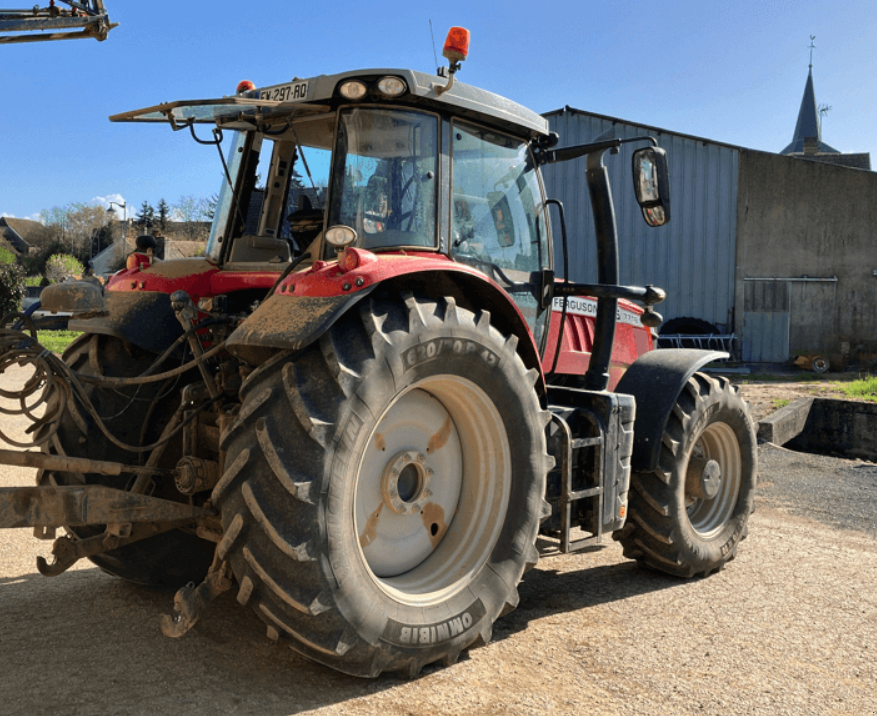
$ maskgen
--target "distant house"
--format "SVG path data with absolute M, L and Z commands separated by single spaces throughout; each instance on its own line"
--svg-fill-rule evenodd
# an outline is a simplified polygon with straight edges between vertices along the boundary
M 0 245 L 13 251 L 19 256 L 25 256 L 31 253 L 36 253 L 48 247 L 56 241 L 57 235 L 55 231 L 38 222 L 29 220 L 9 217 L 0 217 Z
M 93 257 L 91 261 L 95 274 L 106 277 L 125 267 L 127 256 L 136 249 L 133 237 L 123 241 L 119 239 L 103 251 Z M 156 237 L 156 257 L 163 260 L 169 260 L 201 256 L 205 254 L 206 242 L 190 241 L 177 241 L 162 237 Z

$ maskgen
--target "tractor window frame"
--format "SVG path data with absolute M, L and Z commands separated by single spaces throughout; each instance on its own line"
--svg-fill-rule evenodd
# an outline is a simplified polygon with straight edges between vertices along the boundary
M 452 260 L 469 265 L 491 274 L 505 275 L 516 280 L 528 272 L 531 277 L 537 272 L 543 272 L 553 267 L 553 251 L 550 218 L 545 187 L 529 139 L 468 120 L 454 117 L 450 122 L 448 195 L 447 222 L 449 229 L 448 254 Z M 525 183 L 533 199 L 529 208 L 522 202 L 523 214 L 531 216 L 533 224 L 522 230 L 518 230 L 515 240 L 504 245 L 499 240 L 503 214 L 508 218 L 513 218 L 514 213 L 507 199 L 498 199 L 491 207 L 489 197 L 483 203 L 491 209 L 481 217 L 482 222 L 493 213 L 493 227 L 496 231 L 497 245 L 503 249 L 514 247 L 522 233 L 529 234 L 531 244 L 537 244 L 535 264 L 524 269 L 496 264 L 494 268 L 500 271 L 490 271 L 491 262 L 474 260 L 456 249 L 467 240 L 460 235 L 455 221 L 458 208 L 455 196 L 467 199 L 472 198 L 467 195 L 457 194 L 454 172 L 456 159 L 455 146 L 458 129 L 483 142 L 478 134 L 488 134 L 498 138 L 504 138 L 524 150 L 526 157 L 521 173 L 511 181 L 509 187 L 517 185 L 520 193 L 524 193 L 519 184 L 521 178 L 526 176 Z M 530 299 L 524 300 L 520 291 L 509 294 L 527 321 L 540 352 L 544 352 L 551 316 L 551 308 L 543 309 L 536 300 L 535 316 L 531 316 L 533 309 Z M 508 222 L 514 231 L 515 222 L 520 227 L 520 216 Z M 499 215 L 493 210 L 499 206 L 503 207 Z
M 326 202 L 326 226 L 329 227 L 336 223 L 335 218 L 340 212 L 337 208 L 337 199 L 339 191 L 343 191 L 348 152 L 341 149 L 343 114 L 355 111 L 381 111 L 402 114 L 416 115 L 431 119 L 434 123 L 432 166 L 428 173 L 432 175 L 428 179 L 433 185 L 432 190 L 431 211 L 428 217 L 432 224 L 430 231 L 423 233 L 432 237 L 430 244 L 391 243 L 386 245 L 368 244 L 356 225 L 358 238 L 354 246 L 376 252 L 410 251 L 435 253 L 441 251 L 441 225 L 440 216 L 443 192 L 442 185 L 443 174 L 442 169 L 443 123 L 440 113 L 409 105 L 375 103 L 377 104 L 346 104 L 338 108 L 336 113 L 335 134 Z M 335 254 L 335 249 L 327 244 L 324 247 L 324 258 L 331 260 Z

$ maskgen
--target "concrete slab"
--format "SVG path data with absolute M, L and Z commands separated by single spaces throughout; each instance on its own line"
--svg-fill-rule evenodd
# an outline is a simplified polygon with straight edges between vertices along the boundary
M 804 429 L 787 443 L 787 447 L 800 451 L 826 455 L 834 455 L 850 458 L 872 461 L 877 461 L 877 404 L 873 403 L 832 399 L 815 399 L 809 411 Z
M 781 446 L 795 438 L 804 430 L 814 401 L 813 397 L 805 397 L 795 401 L 775 412 L 759 422 L 757 436 L 759 442 L 767 442 Z

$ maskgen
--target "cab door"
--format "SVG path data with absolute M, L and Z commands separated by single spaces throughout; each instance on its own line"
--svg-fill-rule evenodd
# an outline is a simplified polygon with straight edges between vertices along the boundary
M 526 141 L 472 124 L 455 120 L 451 127 L 451 229 L 450 254 L 454 259 L 483 271 L 508 291 L 526 319 L 537 345 L 542 347 L 550 312 L 542 307 L 541 295 L 544 272 L 551 267 L 550 238 L 542 189 L 535 164 Z

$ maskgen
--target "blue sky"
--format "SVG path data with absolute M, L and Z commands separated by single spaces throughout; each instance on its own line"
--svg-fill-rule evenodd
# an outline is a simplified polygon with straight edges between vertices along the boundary
M 869 152 L 877 164 L 877 77 L 874 42 L 877 32 L 877 4 L 872 0 L 832 3 L 810 0 L 615 2 L 470 2 L 465 3 L 351 2 L 304 3 L 270 0 L 257 3 L 104 0 L 112 20 L 121 23 L 103 44 L 90 40 L 0 46 L 0 76 L 4 88 L 0 126 L 0 214 L 32 219 L 42 208 L 112 198 L 129 202 L 129 213 L 146 200 L 155 205 L 162 197 L 172 204 L 184 195 L 211 196 L 222 180 L 215 149 L 196 145 L 185 132 L 173 133 L 168 127 L 108 123 L 108 115 L 171 100 L 231 95 L 241 78 L 262 86 L 314 75 L 368 67 L 408 67 L 429 72 L 435 67 L 428 23 L 432 19 L 439 58 L 445 34 L 451 25 L 467 26 L 472 34 L 470 55 L 457 79 L 494 91 L 540 112 L 569 106 L 759 150 L 779 152 L 791 141 L 807 74 L 809 35 L 815 35 L 814 78 L 818 103 L 832 106 L 823 124 L 823 140 L 843 152 Z M 26 7 L 24 0 L 6 0 L 5 7 Z

